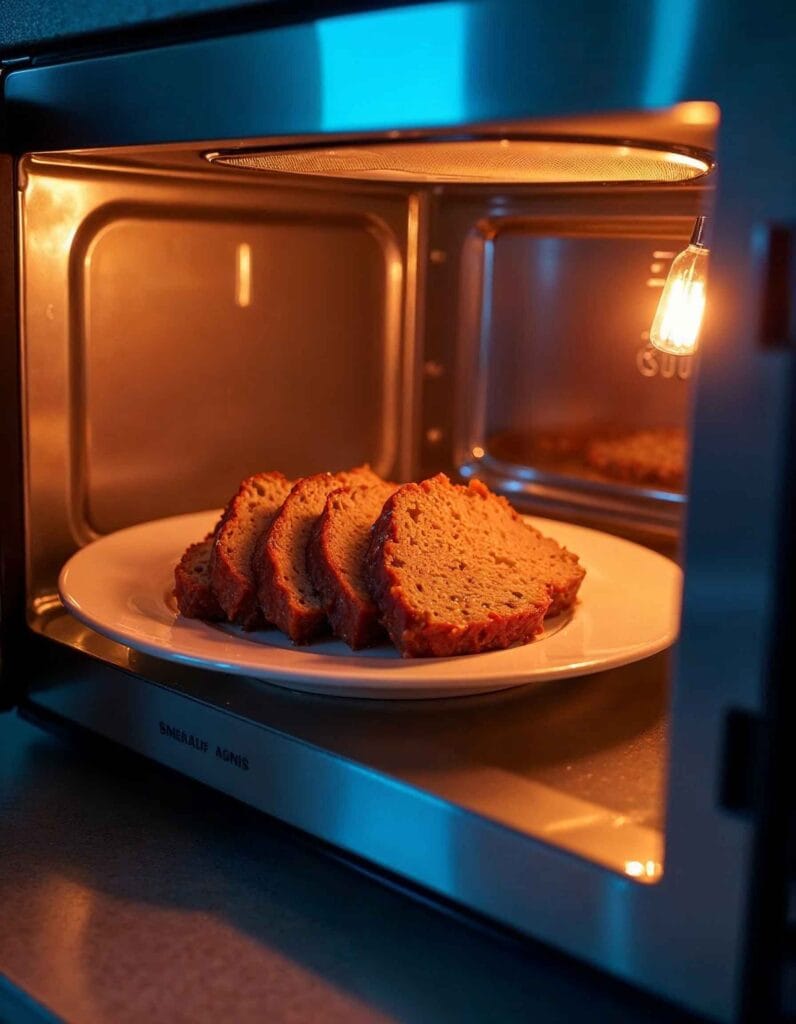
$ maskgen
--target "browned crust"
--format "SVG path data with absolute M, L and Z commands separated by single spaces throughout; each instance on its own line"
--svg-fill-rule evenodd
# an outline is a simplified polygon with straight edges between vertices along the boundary
M 585 575 L 585 570 L 582 566 L 578 566 L 571 580 L 568 585 L 558 587 L 554 584 L 548 584 L 548 590 L 552 598 L 550 606 L 544 618 L 551 618 L 570 610 L 575 603 L 580 586 Z M 568 556 L 572 554 L 567 551 Z
M 354 650 L 373 646 L 385 641 L 388 636 L 380 620 L 378 608 L 372 600 L 363 601 L 361 595 L 354 590 L 346 577 L 337 571 L 333 554 L 330 548 L 330 537 L 328 509 L 333 496 L 340 492 L 334 492 L 328 496 L 325 511 L 314 527 L 307 551 L 307 564 L 311 579 L 319 595 L 334 634 L 345 641 Z
M 247 489 L 252 481 L 257 477 L 288 485 L 289 481 L 280 472 L 269 472 L 245 479 L 227 506 L 216 529 L 216 537 L 210 561 L 211 584 L 219 604 L 230 622 L 237 623 L 247 630 L 253 630 L 261 627 L 267 622 L 263 618 L 257 598 L 257 584 L 254 571 L 250 566 L 240 567 L 228 555 L 221 542 L 229 529 L 233 529 L 240 520 L 242 506 L 248 499 Z M 255 553 L 258 548 L 255 541 Z
M 539 539 L 540 543 L 549 548 L 558 562 L 557 572 L 545 581 L 551 602 L 544 618 L 550 618 L 569 610 L 575 603 L 579 589 L 586 574 L 585 568 L 580 564 L 578 556 L 552 539 L 544 536 L 537 530 L 528 526 Z
M 210 533 L 203 540 L 188 546 L 174 572 L 175 581 L 174 594 L 180 613 L 185 617 L 216 621 L 224 620 L 225 616 L 212 590 L 209 577 L 209 563 L 214 534 Z
M 318 597 L 317 607 L 307 607 L 297 601 L 293 585 L 284 572 L 279 551 L 289 536 L 291 528 L 290 518 L 294 511 L 292 497 L 316 480 L 337 481 L 342 487 L 353 479 L 380 479 L 366 465 L 336 474 L 320 473 L 297 481 L 285 502 L 274 517 L 266 534 L 262 537 L 255 554 L 255 566 L 259 576 L 257 591 L 259 605 L 266 620 L 273 623 L 287 635 L 297 645 L 307 644 L 328 630 L 328 619 Z M 308 583 L 312 583 L 307 571 Z M 306 549 L 302 557 L 306 559 Z
M 429 615 L 419 616 L 405 598 L 402 574 L 392 566 L 391 549 L 398 539 L 399 524 L 396 512 L 408 492 L 421 498 L 440 482 L 451 483 L 443 473 L 419 484 L 406 484 L 388 499 L 374 527 L 367 558 L 373 596 L 391 640 L 404 657 L 440 657 L 479 653 L 528 642 L 541 632 L 544 618 L 550 603 L 548 599 L 533 607 L 527 607 L 512 614 L 488 612 L 482 621 L 469 623 L 465 626 L 431 620 Z M 502 503 L 511 516 L 519 521 L 519 517 L 504 498 L 492 494 L 480 481 L 471 481 L 466 490 L 485 499 L 490 498 Z
M 327 629 L 327 618 L 323 609 L 307 609 L 297 604 L 290 585 L 283 579 L 269 546 L 269 537 L 277 541 L 286 528 L 285 519 L 277 514 L 267 532 L 262 535 L 256 547 L 255 564 L 263 567 L 258 583 L 257 596 L 263 615 L 286 634 L 296 645 L 305 645 L 320 635 Z
M 438 612 L 422 612 L 406 598 L 412 575 L 395 570 L 390 547 L 399 541 L 396 513 L 402 497 L 412 496 L 414 502 L 440 484 L 499 506 L 515 521 L 523 522 L 509 503 L 476 480 L 465 487 L 454 485 L 442 474 L 421 483 L 405 485 L 388 496 L 372 531 L 366 562 L 373 603 L 363 601 L 362 594 L 349 583 L 350 562 L 343 561 L 347 572 L 337 571 L 325 514 L 316 521 L 305 552 L 307 575 L 287 575 L 280 570 L 291 545 L 271 545 L 288 526 L 284 503 L 255 542 L 250 574 L 246 576 L 242 566 L 224 557 L 217 541 L 222 529 L 238 515 L 240 503 L 247 499 L 246 487 L 255 477 L 244 480 L 213 533 L 187 549 L 175 569 L 175 596 L 182 615 L 212 621 L 232 617 L 220 598 L 224 597 L 232 614 L 247 628 L 263 623 L 263 613 L 297 643 L 307 643 L 325 630 L 328 616 L 336 633 L 355 650 L 382 641 L 385 631 L 404 657 L 438 657 L 484 652 L 530 641 L 541 631 L 544 617 L 565 612 L 574 602 L 585 572 L 576 556 L 530 527 L 524 527 L 537 538 L 543 568 L 537 575 L 534 551 L 528 576 L 536 589 L 526 605 L 516 611 L 487 609 L 471 622 L 445 621 Z M 363 484 L 351 480 L 371 471 L 364 468 L 336 475 L 341 485 L 325 497 L 325 513 L 335 493 Z M 281 473 L 257 474 L 287 487 L 291 486 Z M 330 473 L 299 481 L 292 490 L 317 478 L 330 479 Z M 221 583 L 218 590 L 213 577 L 214 567 Z M 490 512 L 488 521 L 497 522 L 495 512 Z M 252 613 L 251 592 L 257 605 Z M 319 607 L 306 607 L 317 599 Z M 276 563 L 268 557 L 276 551 Z

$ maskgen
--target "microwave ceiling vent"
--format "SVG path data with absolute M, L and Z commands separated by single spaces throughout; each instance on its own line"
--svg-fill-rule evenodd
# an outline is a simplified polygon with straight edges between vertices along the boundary
M 398 182 L 477 184 L 549 184 L 631 182 L 675 183 L 695 178 L 711 169 L 708 159 L 645 145 L 594 140 L 507 138 L 481 138 L 337 144 L 329 148 L 306 147 L 232 151 L 207 155 L 214 164 L 268 173 L 320 176 L 330 178 Z

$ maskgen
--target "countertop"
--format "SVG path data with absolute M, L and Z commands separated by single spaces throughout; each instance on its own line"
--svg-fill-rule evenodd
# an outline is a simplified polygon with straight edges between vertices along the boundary
M 0 718 L 0 1021 L 66 1020 L 78 1024 L 148 1022 L 311 1022 L 319 1024 L 482 1022 L 552 1024 L 582 1020 L 624 1023 L 681 1024 L 690 1018 L 536 944 L 522 944 L 455 919 L 383 885 L 330 856 L 272 820 L 141 760 L 86 749 L 50 736 L 8 712 Z

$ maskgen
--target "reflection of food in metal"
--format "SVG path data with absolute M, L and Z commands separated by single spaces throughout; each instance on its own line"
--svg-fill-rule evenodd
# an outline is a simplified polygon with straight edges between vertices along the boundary
M 502 461 L 567 474 L 578 474 L 583 472 L 583 451 L 593 432 L 573 430 L 523 432 L 506 430 L 489 437 L 486 449 L 491 456 Z
M 585 456 L 587 464 L 613 478 L 641 483 L 657 483 L 663 486 L 678 489 L 683 487 L 687 449 L 685 430 L 676 428 L 639 431 L 609 439 L 595 439 L 587 445 Z
M 540 432 L 534 436 L 533 442 L 535 450 L 540 454 L 552 457 L 567 457 L 581 454 L 587 439 L 587 435 L 575 432 L 568 433 L 562 432 Z
M 686 433 L 683 429 L 674 427 L 625 432 L 606 426 L 596 430 L 544 431 L 529 433 L 506 431 L 489 438 L 488 453 L 499 460 L 559 474 L 601 480 L 608 478 L 634 484 L 655 484 L 666 489 L 683 490 L 688 449 Z

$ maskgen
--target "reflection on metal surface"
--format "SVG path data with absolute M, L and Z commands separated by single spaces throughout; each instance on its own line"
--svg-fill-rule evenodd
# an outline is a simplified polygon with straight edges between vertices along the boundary
M 394 387 L 386 351 L 398 344 L 397 323 L 386 318 L 391 296 L 402 284 L 394 278 L 394 238 L 367 217 L 318 212 L 312 219 L 289 213 L 263 220 L 250 210 L 237 223 L 217 210 L 178 217 L 156 204 L 146 210 L 112 212 L 84 237 L 79 289 L 73 297 L 80 333 L 72 353 L 74 409 L 82 449 L 84 490 L 76 516 L 95 534 L 104 534 L 135 521 L 225 504 L 242 477 L 265 468 L 278 468 L 291 477 L 366 461 L 386 475 L 392 464 L 394 419 L 387 394 Z M 239 269 L 238 306 L 229 308 L 229 266 L 234 260 Z M 256 319 L 245 315 L 243 307 L 253 294 L 268 297 Z M 246 249 L 237 242 L 243 226 L 251 240 Z
M 20 165 L 21 311 L 25 366 L 28 531 L 38 539 L 27 549 L 30 604 L 49 597 L 61 565 L 77 545 L 132 522 L 224 503 L 241 477 L 269 465 L 293 476 L 367 461 L 385 475 L 408 475 L 412 388 L 402 386 L 402 374 L 414 375 L 414 297 L 407 294 L 404 274 L 408 232 L 419 230 L 403 196 L 305 192 L 216 180 L 207 162 L 201 181 L 160 174 L 131 176 L 117 164 L 31 156 Z M 252 319 L 246 309 L 268 296 L 262 315 Z
M 26 201 L 39 205 L 47 223 L 47 231 L 25 236 L 24 245 L 31 259 L 63 259 L 67 257 L 84 213 L 81 191 L 73 182 L 56 178 L 49 182 L 27 179 Z
M 636 428 L 670 425 L 684 420 L 688 400 L 684 390 L 638 380 L 629 347 L 652 319 L 657 296 L 648 293 L 644 286 L 651 240 L 638 225 L 636 237 L 613 233 L 613 224 L 602 225 L 585 217 L 576 227 L 568 225 L 569 237 L 550 237 L 536 218 L 505 228 L 498 220 L 493 227 L 493 263 L 484 266 L 484 274 L 491 272 L 491 286 L 485 290 L 491 306 L 480 345 L 488 347 L 488 373 L 480 386 L 487 388 L 486 435 L 507 427 L 529 433 L 571 430 L 608 423 Z M 658 230 L 662 235 L 690 231 L 691 218 L 659 222 Z M 608 301 L 608 297 L 621 294 L 621 302 Z M 551 259 L 551 242 L 555 242 L 555 260 Z
M 477 722 L 492 721 L 488 730 L 497 749 L 509 739 L 496 724 L 532 720 L 533 698 L 527 693 L 507 702 L 490 696 L 467 701 L 458 715 L 453 702 L 445 701 L 416 715 L 405 707 L 363 709 L 359 701 L 336 702 L 276 692 L 271 687 L 178 668 L 159 685 L 122 671 L 111 674 L 96 661 L 70 660 L 68 652 L 60 652 L 48 686 L 33 696 L 36 703 L 265 811 L 450 898 L 462 900 L 521 931 L 528 920 L 542 937 L 556 933 L 561 912 L 572 913 L 579 925 L 567 931 L 567 948 L 582 955 L 609 954 L 612 964 L 628 961 L 638 935 L 635 927 L 605 946 L 606 923 L 624 913 L 628 897 L 624 861 L 658 859 L 662 846 L 661 832 L 548 785 L 492 769 L 477 748 L 467 753 L 484 730 Z M 250 761 L 244 772 L 218 755 L 217 750 L 242 751 Z M 173 738 L 161 723 L 207 742 L 207 750 Z M 540 829 L 558 819 L 572 824 L 547 842 Z M 144 659 L 132 668 L 152 680 L 158 674 L 153 659 Z M 179 680 L 191 680 L 192 692 L 182 691 Z
M 651 349 L 635 352 L 638 336 L 650 326 L 658 293 L 644 288 L 651 253 L 665 252 L 667 239 L 688 237 L 700 198 L 695 189 L 671 199 L 670 216 L 648 196 L 601 198 L 568 196 L 568 214 L 555 217 L 540 201 L 522 217 L 519 198 L 506 214 L 479 219 L 477 233 L 471 229 L 464 251 L 467 292 L 460 317 L 462 385 L 472 396 L 466 415 L 461 416 L 458 443 L 459 473 L 477 477 L 521 502 L 522 506 L 636 533 L 649 530 L 673 536 L 686 498 L 681 488 L 613 480 L 592 470 L 583 454 L 594 438 L 643 430 L 685 429 L 690 389 L 682 384 L 691 367 L 679 367 Z
M 531 730 L 536 701 L 527 693 L 507 702 L 488 696 L 457 715 L 450 700 L 417 715 L 405 707 L 364 709 L 358 701 L 316 701 L 286 696 L 266 685 L 168 665 L 163 687 L 123 672 L 113 680 L 91 679 L 83 671 L 67 685 L 50 685 L 35 696 L 36 702 L 303 828 L 394 869 L 405 871 L 454 896 L 468 875 L 477 886 L 502 886 L 500 872 L 485 871 L 491 837 L 515 851 L 515 864 L 522 865 L 522 851 L 546 848 L 551 855 L 564 850 L 610 871 L 615 882 L 624 876 L 627 861 L 663 861 L 663 834 L 646 820 L 641 807 L 625 814 L 595 802 L 588 772 L 573 787 L 563 763 L 521 769 L 522 752 L 510 751 L 518 766 L 498 768 L 485 748 L 518 744 L 523 724 Z M 155 659 L 138 659 L 127 665 L 122 654 L 122 666 L 152 679 L 158 676 Z M 240 772 L 217 754 L 219 748 L 246 754 L 249 769 Z M 207 746 L 178 742 L 159 726 L 160 721 L 206 742 Z M 604 761 L 619 786 L 626 767 Z M 186 692 L 174 684 L 182 677 L 193 686 Z M 462 737 L 440 719 L 453 719 Z M 607 799 L 622 802 L 623 794 L 614 792 Z M 574 794 L 580 784 L 586 798 Z M 634 801 L 624 794 L 628 811 Z
M 662 864 L 654 860 L 649 859 L 644 861 L 636 860 L 630 860 L 625 863 L 625 871 L 628 876 L 643 882 L 652 882 L 657 880 L 663 875 L 663 868 Z
M 236 250 L 236 263 L 235 294 L 236 304 L 240 307 L 248 307 L 251 303 L 251 255 L 252 251 L 250 243 L 240 243 Z
M 574 849 L 622 874 L 627 859 L 663 861 L 661 831 L 664 778 L 666 657 L 662 655 L 588 679 L 523 688 L 512 693 L 425 702 L 386 702 L 318 697 L 294 693 L 252 680 L 165 662 L 105 639 L 61 611 L 35 623 L 37 630 L 53 641 L 91 653 L 99 661 L 130 671 L 197 701 L 289 735 L 411 785 L 519 831 Z M 110 706 L 120 698 L 112 685 L 104 697 L 99 687 L 92 700 Z
M 706 174 L 710 168 L 709 160 L 700 157 L 648 147 L 613 144 L 609 141 L 533 138 L 479 138 L 456 140 L 432 137 L 422 141 L 382 142 L 378 140 L 339 143 L 333 148 L 266 149 L 258 151 L 212 153 L 208 157 L 215 164 L 263 172 L 321 176 L 351 180 L 438 182 L 465 184 L 519 184 L 534 185 L 572 183 L 629 182 L 671 183 L 688 180 Z
M 671 109 L 671 116 L 683 124 L 706 126 L 715 130 L 720 124 L 720 109 L 717 104 L 711 101 L 704 101 L 694 100 L 692 101 L 685 101 L 675 104 Z

